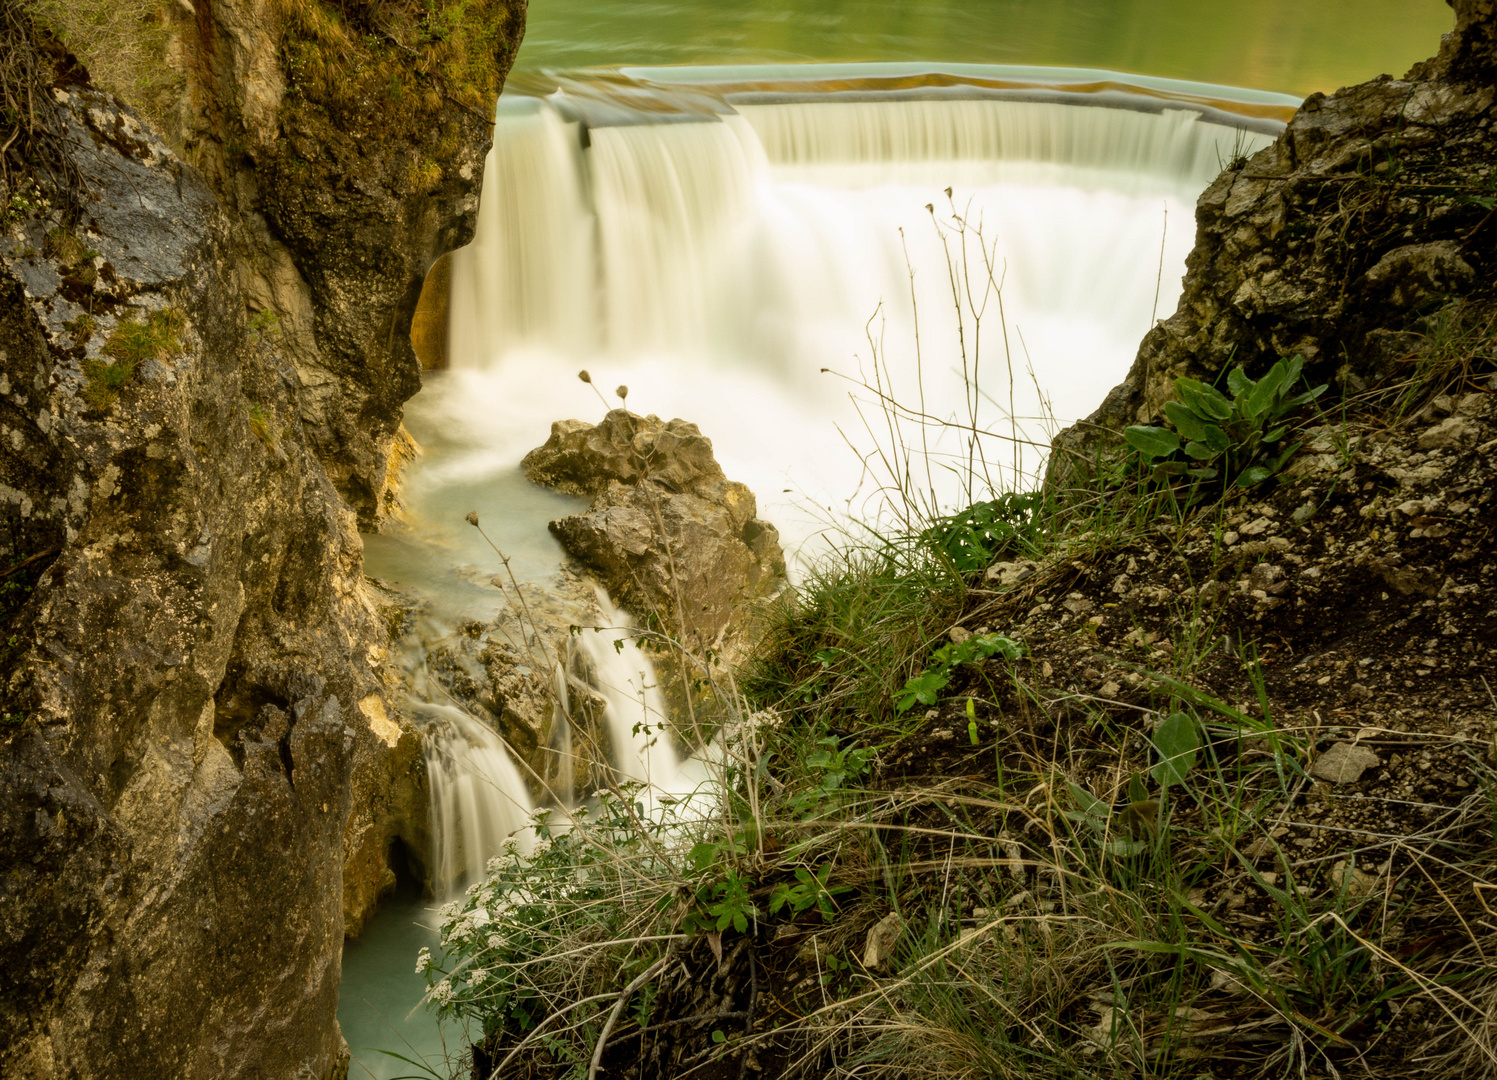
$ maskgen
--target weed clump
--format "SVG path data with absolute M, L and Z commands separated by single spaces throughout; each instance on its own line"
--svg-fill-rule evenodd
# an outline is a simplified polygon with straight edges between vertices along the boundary
M 96 82 L 130 101 L 158 126 L 169 130 L 171 117 L 186 80 L 168 61 L 172 43 L 171 6 L 163 0 L 20 0 L 23 8 L 75 52 Z
M 260 442 L 268 448 L 274 447 L 277 441 L 277 437 L 272 425 L 273 414 L 261 403 L 252 403 L 248 412 L 248 422 L 251 431 Z
M 84 371 L 87 380 L 84 390 L 85 399 L 96 412 L 104 412 L 113 406 L 123 388 L 131 381 L 140 365 L 148 359 L 164 359 L 180 352 L 182 347 L 180 335 L 185 325 L 185 315 L 173 308 L 150 312 L 144 319 L 133 316 L 124 317 L 106 339 L 101 352 L 112 360 L 91 359 L 85 362 Z

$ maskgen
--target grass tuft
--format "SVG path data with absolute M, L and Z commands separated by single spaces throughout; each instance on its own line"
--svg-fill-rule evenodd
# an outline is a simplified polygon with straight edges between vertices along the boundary
M 140 364 L 149 359 L 165 359 L 182 351 L 180 335 L 186 324 L 185 315 L 176 309 L 169 308 L 149 313 L 144 319 L 134 316 L 123 317 L 103 343 L 101 352 L 113 360 L 90 359 L 84 363 L 84 372 L 87 380 L 84 389 L 85 400 L 97 412 L 107 411 L 117 400 L 121 391 L 133 378 Z

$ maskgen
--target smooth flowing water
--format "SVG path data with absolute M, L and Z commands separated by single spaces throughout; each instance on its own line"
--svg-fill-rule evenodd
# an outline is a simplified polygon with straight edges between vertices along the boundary
M 1454 16 L 1444 0 L 1036 0 L 755 0 L 738 4 L 708 0 L 530 0 L 528 29 L 516 69 L 521 74 L 548 69 L 631 64 L 651 65 L 898 61 L 1091 67 L 1306 95 L 1360 82 L 1384 72 L 1398 75 L 1434 52 L 1440 35 L 1451 28 Z
M 748 483 L 793 550 L 809 558 L 824 531 L 856 518 L 898 522 L 898 503 L 881 490 L 904 466 L 878 473 L 902 439 L 931 465 L 919 484 L 948 509 L 972 493 L 958 478 L 973 461 L 960 430 L 888 432 L 878 403 L 882 394 L 933 418 L 1020 438 L 993 451 L 978 483 L 1012 484 L 1035 472 L 1052 425 L 1085 415 L 1126 369 L 1145 329 L 1173 310 L 1193 232 L 1192 202 L 1225 163 L 1266 143 L 1296 98 L 1103 71 L 990 65 L 1072 63 L 1303 92 L 1402 68 L 1430 52 L 1451 17 L 1438 0 L 1340 0 L 1315 6 L 1227 0 L 1210 8 L 1162 0 L 914 5 L 823 0 L 730 6 L 672 0 L 637 5 L 535 0 L 520 66 L 500 107 L 474 245 L 454 257 L 451 303 L 452 370 L 431 374 L 406 418 L 424 453 L 406 474 L 407 523 L 366 541 L 368 571 L 426 597 L 433 633 L 497 612 L 499 558 L 462 518 L 475 509 L 522 581 L 546 582 L 561 557 L 544 524 L 581 503 L 528 485 L 517 463 L 559 417 L 596 418 L 604 408 L 574 374 L 585 366 L 604 389 L 627 383 L 631 409 L 697 421 L 730 476 Z M 526 845 L 529 793 L 495 735 L 444 700 L 427 700 L 416 677 L 410 712 L 427 723 L 437 888 L 457 888 L 507 841 Z M 413 953 L 431 941 L 436 914 L 411 895 L 386 903 L 346 954 L 340 1019 L 360 1076 L 409 1076 L 412 1067 L 378 1049 L 437 1066 L 460 1039 L 422 1013 Z M 622 773 L 680 791 L 701 776 L 647 726 L 659 716 L 644 658 L 584 634 Z M 548 68 L 624 62 L 697 65 L 565 72 Z

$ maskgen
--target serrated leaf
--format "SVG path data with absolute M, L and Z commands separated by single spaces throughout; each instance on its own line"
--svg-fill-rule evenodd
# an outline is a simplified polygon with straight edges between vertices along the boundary
M 1175 426 L 1178 432 L 1184 439 L 1198 441 L 1205 439 L 1204 429 L 1206 421 L 1199 417 L 1182 402 L 1170 401 L 1163 406 L 1167 417 Z
M 1151 776 L 1162 786 L 1181 783 L 1194 765 L 1199 744 L 1199 734 L 1195 720 L 1184 711 L 1171 714 L 1162 721 L 1153 736 L 1153 745 L 1160 759 L 1151 770 Z
M 1165 428 L 1153 426 L 1136 425 L 1125 428 L 1124 437 L 1126 442 L 1148 458 L 1161 458 L 1170 456 L 1180 449 L 1180 439 L 1176 433 Z
M 1221 421 L 1229 420 L 1233 413 L 1232 403 L 1213 387 L 1194 379 L 1186 377 L 1176 378 L 1176 388 L 1181 398 L 1189 408 L 1201 417 Z

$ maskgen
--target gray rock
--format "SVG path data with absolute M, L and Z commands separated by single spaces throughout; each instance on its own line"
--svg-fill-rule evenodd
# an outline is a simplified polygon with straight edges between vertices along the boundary
M 1369 749 L 1344 742 L 1337 742 L 1317 757 L 1309 769 L 1312 776 L 1336 784 L 1355 783 L 1367 769 L 1378 766 L 1381 762 L 1379 757 Z
M 1472 327 L 1491 313 L 1483 298 L 1487 274 L 1467 262 L 1465 243 L 1484 213 L 1455 192 L 1460 185 L 1480 190 L 1497 142 L 1484 120 L 1497 97 L 1491 65 L 1495 0 L 1455 0 L 1457 30 L 1446 38 L 1439 57 L 1417 67 L 1404 79 L 1380 78 L 1327 95 L 1311 94 L 1276 143 L 1226 169 L 1197 201 L 1197 243 L 1190 255 L 1178 310 L 1146 334 L 1130 373 L 1088 420 L 1056 436 L 1050 469 L 1051 484 L 1082 482 L 1097 450 L 1116 444 L 1125 425 L 1159 422 L 1180 375 L 1215 382 L 1225 367 L 1241 365 L 1255 378 L 1281 357 L 1303 355 L 1310 384 L 1335 380 L 1356 391 L 1402 371 L 1401 362 L 1429 331 L 1419 322 L 1429 306 L 1470 294 Z M 1387 186 L 1376 166 L 1395 155 L 1400 186 L 1424 183 L 1450 193 L 1431 200 L 1382 199 Z
M 984 574 L 984 579 L 987 583 L 1003 587 L 1012 586 L 1034 575 L 1039 570 L 1039 564 L 1032 560 L 1022 559 L 1021 560 L 996 562 L 987 568 Z
M 1423 451 L 1439 449 L 1451 449 L 1475 439 L 1477 430 L 1471 421 L 1462 416 L 1450 416 L 1421 433 L 1417 441 L 1418 448 Z
M 586 512 L 551 522 L 550 527 L 568 553 L 599 580 L 618 603 L 693 650 L 722 649 L 730 632 L 742 626 L 747 607 L 776 593 L 784 582 L 785 562 L 774 526 L 756 518 L 756 499 L 746 486 L 727 480 L 712 455 L 711 444 L 693 424 L 614 410 L 597 426 L 569 420 L 555 423 L 547 443 L 528 454 L 522 463 L 531 480 L 595 498 Z
M 862 961 L 864 968 L 873 971 L 886 967 L 892 959 L 904 929 L 903 921 L 897 912 L 890 912 L 871 928 L 867 934 Z

